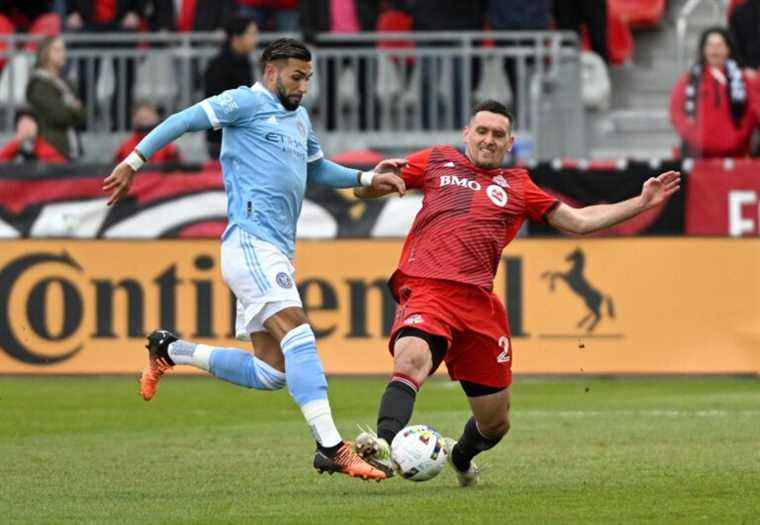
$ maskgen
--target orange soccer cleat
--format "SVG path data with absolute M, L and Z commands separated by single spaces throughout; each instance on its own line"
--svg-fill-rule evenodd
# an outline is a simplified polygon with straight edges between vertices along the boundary
M 177 340 L 177 336 L 166 330 L 156 330 L 148 336 L 148 343 L 146 346 L 149 352 L 149 362 L 148 367 L 143 371 L 139 380 L 140 386 L 140 394 L 145 401 L 149 401 L 155 396 L 161 377 L 175 365 L 168 354 L 168 345 Z
M 363 479 L 381 481 L 387 478 L 385 473 L 369 464 L 353 451 L 353 446 L 349 443 L 343 443 L 334 456 L 329 457 L 323 452 L 319 450 L 315 453 L 314 462 L 314 466 L 320 473 L 327 472 L 331 474 L 336 472 Z

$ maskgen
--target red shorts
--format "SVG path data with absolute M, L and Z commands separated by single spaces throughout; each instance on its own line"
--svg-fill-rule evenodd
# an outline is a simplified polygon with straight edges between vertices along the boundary
M 449 344 L 444 359 L 451 379 L 457 381 L 461 380 L 498 388 L 508 387 L 511 383 L 511 372 L 512 356 L 510 335 L 505 308 L 495 294 L 474 286 L 441 280 L 410 277 L 397 272 L 391 282 L 393 293 L 399 302 L 389 341 L 390 351 L 393 355 L 397 333 L 404 328 L 415 328 L 430 334 L 444 337 Z

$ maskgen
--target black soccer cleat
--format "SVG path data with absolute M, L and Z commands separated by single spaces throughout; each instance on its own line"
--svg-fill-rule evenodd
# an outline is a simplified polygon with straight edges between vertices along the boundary
M 156 330 L 147 337 L 148 343 L 146 346 L 149 352 L 149 358 L 148 367 L 144 369 L 139 380 L 140 386 L 140 395 L 146 401 L 151 400 L 155 395 L 157 391 L 159 382 L 164 374 L 170 370 L 175 364 L 168 354 L 168 345 L 178 339 L 174 334 L 166 330 Z
M 168 345 L 178 340 L 178 337 L 170 331 L 162 329 L 154 330 L 154 331 L 147 336 L 148 344 L 145 345 L 149 352 L 149 358 L 152 360 L 161 358 L 170 366 L 174 366 L 175 364 L 168 355 Z

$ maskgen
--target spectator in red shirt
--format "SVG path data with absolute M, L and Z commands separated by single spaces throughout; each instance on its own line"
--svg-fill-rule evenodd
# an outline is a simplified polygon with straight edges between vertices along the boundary
M 132 112 L 132 122 L 133 134 L 123 141 L 114 156 L 113 161 L 116 165 L 123 160 L 133 151 L 136 146 L 159 122 L 159 115 L 156 106 L 147 101 L 138 101 L 135 105 Z M 178 163 L 182 161 L 179 151 L 174 143 L 171 143 L 155 153 L 150 160 L 151 164 Z
M 66 158 L 62 155 L 51 145 L 38 135 L 38 127 L 36 118 L 32 112 L 26 109 L 22 109 L 17 112 L 15 119 L 15 126 L 16 134 L 14 138 L 0 149 L 0 162 L 7 163 L 49 163 L 54 164 L 66 162 Z
M 671 121 L 683 140 L 682 155 L 697 158 L 720 157 L 741 157 L 749 154 L 752 132 L 757 123 L 757 115 L 752 111 L 754 95 L 747 77 L 733 58 L 733 43 L 727 30 L 719 27 L 706 29 L 701 35 L 697 61 L 677 82 L 671 94 L 670 107 Z

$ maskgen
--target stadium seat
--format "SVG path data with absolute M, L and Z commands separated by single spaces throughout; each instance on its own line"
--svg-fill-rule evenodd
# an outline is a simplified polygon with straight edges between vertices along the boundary
M 33 55 L 29 53 L 19 53 L 13 55 L 0 73 L 0 107 L 18 107 L 26 104 L 26 96 L 25 92 L 34 59 Z
M 432 120 L 445 123 L 446 126 L 450 128 L 454 126 L 454 84 L 453 82 L 456 77 L 452 61 L 449 57 L 443 57 L 439 60 L 434 58 L 432 61 L 433 65 L 431 80 L 434 86 L 434 92 L 436 96 L 433 99 L 434 103 L 437 101 L 438 106 L 433 106 L 433 115 Z
M 625 63 L 632 58 L 634 47 L 634 40 L 630 29 L 616 6 L 613 2 L 608 1 L 607 26 L 607 38 L 609 61 L 615 65 L 620 65 Z M 584 26 L 581 33 L 582 47 L 587 50 L 591 48 L 587 30 Z
M 401 33 L 412 31 L 413 22 L 412 18 L 407 14 L 401 11 L 390 10 L 381 14 L 378 18 L 376 28 L 377 32 L 392 32 Z M 410 41 L 405 41 L 389 40 L 385 41 L 379 40 L 378 47 L 387 49 L 398 48 L 405 48 L 414 47 L 414 42 Z
M 655 26 L 662 20 L 665 9 L 665 0 L 608 0 L 609 5 L 617 12 L 625 23 L 632 27 L 650 27 Z
M 391 32 L 402 33 L 411 32 L 413 25 L 413 21 L 411 17 L 402 11 L 390 10 L 380 14 L 377 22 L 376 29 L 379 32 Z M 378 47 L 381 49 L 407 49 L 415 47 L 414 41 L 388 40 L 378 40 Z M 413 58 L 406 58 L 407 63 L 413 62 Z M 393 58 L 398 61 L 398 56 Z
M 413 121 L 418 120 L 421 111 L 420 104 L 421 76 L 421 67 L 415 66 L 410 68 L 406 67 L 406 74 L 400 75 L 401 79 L 401 85 L 405 86 L 399 98 L 399 104 L 402 114 L 410 121 L 405 124 L 412 125 Z
M 337 73 L 337 93 L 339 105 L 339 111 L 343 113 L 359 111 L 358 97 L 355 95 L 359 92 L 358 85 L 358 78 L 356 69 L 352 63 L 342 63 L 338 62 L 336 65 Z
M 376 94 L 383 106 L 391 104 L 394 99 L 400 94 L 403 88 L 403 81 L 398 70 L 399 65 L 392 60 L 386 53 L 378 53 L 378 64 L 376 88 Z
M 135 99 L 146 99 L 150 100 L 160 107 L 166 109 L 173 108 L 178 89 L 175 66 L 171 52 L 155 50 L 147 55 L 136 67 Z
M 606 65 L 599 55 L 590 51 L 581 51 L 581 75 L 582 99 L 585 108 L 601 111 L 605 111 L 609 109 L 611 98 L 611 84 Z
M 487 57 L 482 62 L 481 78 L 478 86 L 474 94 L 475 100 L 480 101 L 491 99 L 500 101 L 509 107 L 512 105 L 513 97 L 510 84 L 504 69 L 504 60 L 500 57 Z
M 37 18 L 29 29 L 29 34 L 44 37 L 51 37 L 60 34 L 61 30 L 61 20 L 59 15 L 55 13 L 48 13 Z M 35 52 L 37 47 L 38 41 L 29 41 L 26 46 L 25 49 L 30 52 Z
M 616 64 L 622 64 L 628 61 L 632 57 L 634 49 L 634 42 L 632 34 L 628 26 L 617 11 L 610 9 L 608 13 L 608 51 L 611 63 Z
M 113 69 L 113 60 L 102 60 L 100 63 L 100 73 L 97 79 L 96 90 L 96 99 L 99 106 L 107 107 L 113 95 L 115 87 L 115 81 Z
M 15 28 L 11 21 L 5 15 L 0 15 L 0 53 L 4 52 L 8 50 L 8 43 L 3 37 L 7 35 L 11 35 L 15 32 Z M 4 57 L 0 57 L 0 69 L 2 69 L 8 60 Z

